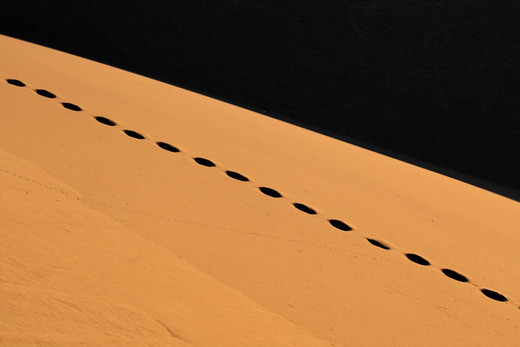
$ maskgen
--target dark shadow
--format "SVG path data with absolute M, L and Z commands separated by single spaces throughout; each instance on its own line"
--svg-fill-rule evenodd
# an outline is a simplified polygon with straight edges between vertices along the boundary
M 6 79 L 6 82 L 12 85 L 20 87 L 24 87 L 27 85 L 21 81 L 14 79 Z
M 82 108 L 74 104 L 66 102 L 65 102 L 61 104 L 63 105 L 62 106 L 67 109 L 74 111 L 82 111 Z
M 313 209 L 312 208 L 300 203 L 294 203 L 293 206 L 297 209 L 305 213 L 312 215 L 316 215 L 318 213 Z
M 408 253 L 404 255 L 411 261 L 420 265 L 425 266 L 429 266 L 430 264 L 430 262 L 419 255 L 413 254 Z
M 137 139 L 144 139 L 145 137 L 139 133 L 131 130 L 123 130 L 124 133 L 130 137 Z
M 259 187 L 259 190 L 264 194 L 271 197 L 276 198 L 280 198 L 283 196 L 279 192 L 271 188 L 265 187 Z
M 170 144 L 163 142 L 157 142 L 157 145 L 161 148 L 167 151 L 176 153 L 181 151 L 178 148 Z
M 349 231 L 353 229 L 350 226 L 343 222 L 339 220 L 334 219 L 330 219 L 329 222 L 332 226 L 340 230 L 345 231 Z
M 441 270 L 443 274 L 452 279 L 461 282 L 469 282 L 468 278 L 467 278 L 463 275 L 457 272 L 450 269 L 443 269 Z
M 94 119 L 100 123 L 109 126 L 115 126 L 116 124 L 115 122 L 107 118 L 99 116 L 94 117 Z
M 193 159 L 195 160 L 194 161 L 200 165 L 208 167 L 215 167 L 216 165 L 210 160 L 203 158 L 197 157 Z
M 508 301 L 508 299 L 504 296 L 501 294 L 491 290 L 485 289 L 481 289 L 481 292 L 487 297 L 497 301 L 504 302 Z
M 381 242 L 374 239 L 367 238 L 367 241 L 371 244 L 377 247 L 381 248 L 385 250 L 389 250 L 390 248 L 390 247 Z
M 48 98 L 56 98 L 56 95 L 46 90 L 40 89 L 36 89 L 35 92 L 41 96 Z
M 232 171 L 226 171 L 226 175 L 227 175 L 232 178 L 239 181 L 249 181 L 249 179 L 248 178 L 244 176 L 239 173 Z

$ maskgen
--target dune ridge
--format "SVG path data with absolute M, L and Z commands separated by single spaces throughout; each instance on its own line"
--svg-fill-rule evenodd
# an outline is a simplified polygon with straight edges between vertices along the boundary
M 24 81 L 30 89 L 1 82 L 0 91 L 9 102 L 2 105 L 4 134 L 0 142 L 7 152 L 40 166 L 51 176 L 73 188 L 83 206 L 101 212 L 148 242 L 159 245 L 195 268 L 253 300 L 266 309 L 311 332 L 317 338 L 342 345 L 353 344 L 378 345 L 382 343 L 436 345 L 442 342 L 480 345 L 513 344 L 519 336 L 517 297 L 519 287 L 516 252 L 519 242 L 518 204 L 508 199 L 380 155 L 186 91 L 79 58 L 3 37 L 0 45 L 8 48 L 0 78 Z M 495 292 L 481 291 L 488 288 L 496 289 L 509 300 L 504 304 Z M 41 97 L 26 94 L 31 89 L 46 90 Z

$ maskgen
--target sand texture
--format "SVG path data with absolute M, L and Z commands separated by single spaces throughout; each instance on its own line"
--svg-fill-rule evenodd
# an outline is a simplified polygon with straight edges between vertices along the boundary
M 520 336 L 520 257 L 520 203 L 455 180 L 259 114 L 150 79 L 47 48 L 0 36 L 0 344 L 86 345 L 432 345 L 516 345 Z

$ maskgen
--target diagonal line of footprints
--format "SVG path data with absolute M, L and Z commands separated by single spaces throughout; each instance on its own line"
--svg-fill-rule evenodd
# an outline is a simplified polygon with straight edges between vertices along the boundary
M 476 287 L 487 297 L 493 300 L 501 302 L 508 302 L 516 306 L 520 309 L 520 307 L 513 303 L 505 296 L 495 291 L 480 287 L 471 281 L 465 276 L 451 269 L 439 267 L 440 271 L 446 276 L 458 282 L 471 284 Z M 355 230 L 346 223 L 338 219 L 326 219 L 330 226 L 341 231 L 347 232 Z M 411 253 L 404 253 L 404 256 L 409 260 L 421 266 L 433 266 L 430 262 L 419 255 Z M 275 189 L 259 185 L 258 190 L 265 195 L 275 199 L 284 198 L 282 194 Z M 294 202 L 292 204 L 295 208 L 304 213 L 310 215 L 320 215 L 317 211 L 310 207 L 302 203 Z M 392 248 L 383 242 L 369 237 L 363 236 L 370 244 L 383 250 L 397 250 Z M 249 178 L 235 171 L 225 170 L 225 174 L 229 177 L 240 182 L 250 182 Z M 182 152 L 179 148 L 165 142 L 158 141 L 156 143 L 159 148 L 174 153 Z M 100 116 L 93 116 L 96 121 L 107 126 L 114 127 L 119 126 L 116 122 L 108 118 Z M 205 167 L 216 167 L 215 163 L 208 159 L 200 157 L 193 157 L 194 162 Z M 131 138 L 142 140 L 147 138 L 138 132 L 126 128 L 121 131 Z M 55 94 L 44 89 L 33 89 L 37 94 L 43 97 L 51 99 L 58 99 Z M 72 103 L 59 101 L 64 108 L 75 112 L 80 112 L 84 110 L 81 107 Z M 25 83 L 16 79 L 6 79 L 6 82 L 17 87 L 28 87 Z

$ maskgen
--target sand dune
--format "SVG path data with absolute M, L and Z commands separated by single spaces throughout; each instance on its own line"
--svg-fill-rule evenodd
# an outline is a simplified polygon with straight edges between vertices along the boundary
M 3 258 L 0 276 L 2 323 L 0 337 L 5 344 L 36 342 L 53 343 L 121 344 L 284 345 L 372 345 L 391 344 L 514 345 L 520 336 L 520 284 L 517 251 L 520 245 L 520 207 L 517 202 L 381 155 L 181 89 L 77 57 L 1 36 L 2 62 L 0 66 L 2 175 L 1 213 Z
M 213 342 L 235 344 L 251 342 L 265 344 L 280 343 L 319 344 L 318 340 L 281 317 L 271 313 L 239 292 L 219 283 L 209 276 L 201 273 L 165 249 L 146 240 L 102 214 L 84 206 L 77 192 L 47 175 L 35 166 L 2 152 L 2 179 L 4 190 L 2 197 L 2 246 L 4 256 L 2 260 L 2 321 L 3 343 L 10 344 L 16 342 L 77 343 L 102 344 L 111 343 L 165 345 L 207 344 Z

